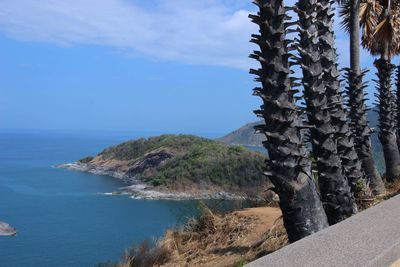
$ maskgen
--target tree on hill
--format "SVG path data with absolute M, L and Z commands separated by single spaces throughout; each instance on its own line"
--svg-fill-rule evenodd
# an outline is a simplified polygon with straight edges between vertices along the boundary
M 309 123 L 312 127 L 311 132 L 312 145 L 313 153 L 317 160 L 318 178 L 322 199 L 328 218 L 330 224 L 334 224 L 343 220 L 357 212 L 357 207 L 342 165 L 342 161 L 338 149 L 338 130 L 333 120 L 334 116 L 340 117 L 339 110 L 330 103 L 329 94 L 327 91 L 327 85 L 324 80 L 324 73 L 333 70 L 328 70 L 326 64 L 322 65 L 322 58 L 329 56 L 331 57 L 336 55 L 322 55 L 320 47 L 321 38 L 320 33 L 322 32 L 320 23 L 322 12 L 327 12 L 323 9 L 330 9 L 330 5 L 323 5 L 319 2 L 311 0 L 299 0 L 295 7 L 295 10 L 299 17 L 298 26 L 298 30 L 300 37 L 296 46 L 299 52 L 298 62 L 300 65 L 303 73 L 302 82 L 304 89 L 304 95 Z M 328 79 L 337 79 L 336 74 L 331 72 Z M 326 42 L 332 42 L 332 40 L 325 40 L 325 45 L 334 45 Z
M 360 19 L 365 25 L 366 11 L 370 8 L 368 3 L 362 2 L 360 7 L 360 0 L 337 0 L 342 6 L 340 14 L 342 18 L 342 24 L 344 29 L 349 33 L 350 39 L 350 68 L 345 69 L 346 72 L 345 77 L 347 80 L 346 94 L 347 92 L 350 119 L 351 123 L 350 125 L 355 137 L 355 147 L 358 155 L 362 163 L 363 170 L 373 194 L 378 195 L 383 194 L 385 190 L 384 184 L 382 178 L 377 169 L 372 155 L 371 134 L 371 130 L 368 124 L 367 117 L 367 109 L 365 103 L 366 102 L 364 88 L 368 87 L 363 81 L 365 72 L 361 71 L 360 62 Z M 362 12 L 360 16 L 360 8 Z
M 356 198 L 370 197 L 369 184 L 376 195 L 381 194 L 386 190 L 372 158 L 371 131 L 367 122 L 363 77 L 365 73 L 360 70 L 360 54 L 359 39 L 361 30 L 361 43 L 373 54 L 381 57 L 375 61 L 378 77 L 379 139 L 382 144 L 386 165 L 386 176 L 389 182 L 400 178 L 400 140 L 398 143 L 400 120 L 400 67 L 397 75 L 398 95 L 396 111 L 396 100 L 391 88 L 393 69 L 391 58 L 400 52 L 400 2 L 388 0 L 337 0 L 343 7 L 341 12 L 344 28 L 350 32 L 350 65 L 345 76 L 348 80 L 347 90 L 350 120 L 341 94 L 333 23 L 334 14 L 332 6 L 334 2 L 329 0 L 300 0 L 291 8 L 285 8 L 282 1 L 254 0 L 260 11 L 255 15 L 249 15 L 253 22 L 259 25 L 259 34 L 253 34 L 251 41 L 260 47 L 260 51 L 255 51 L 249 56 L 259 61 L 261 68 L 256 70 L 251 69 L 249 73 L 257 75 L 256 81 L 260 82 L 262 86 L 254 89 L 254 94 L 262 98 L 263 104 L 256 114 L 264 120 L 265 124 L 255 127 L 268 138 L 263 144 L 267 150 L 269 155 L 267 174 L 274 185 L 279 196 L 285 224 L 292 242 L 326 226 L 325 214 L 331 225 L 343 220 L 357 212 Z M 304 135 L 310 136 L 313 157 L 315 158 L 319 185 L 318 192 L 311 177 L 311 161 Z M 292 65 L 299 65 L 302 72 L 301 79 L 293 77 Z M 298 21 L 294 21 L 286 14 L 290 9 L 298 14 Z M 298 33 L 299 37 L 292 40 L 286 40 L 286 33 Z M 301 108 L 295 104 L 301 99 L 305 99 L 305 106 Z M 321 201 L 317 198 L 320 192 L 325 213 L 320 211 Z M 299 95 L 298 86 L 302 86 L 303 97 Z M 307 118 L 307 126 L 303 120 L 305 114 Z M 293 49 L 298 53 L 292 54 Z
M 290 74 L 290 68 L 288 48 L 288 43 L 285 39 L 286 27 L 285 23 L 286 11 L 282 0 L 256 0 L 252 3 L 258 5 L 259 11 L 257 15 L 250 15 L 251 20 L 259 26 L 259 34 L 252 35 L 252 41 L 260 47 L 260 51 L 255 51 L 249 56 L 259 61 L 261 68 L 249 71 L 257 76 L 256 81 L 260 82 L 262 87 L 254 89 L 254 94 L 262 98 L 263 104 L 260 109 L 254 112 L 265 120 L 265 124 L 257 126 L 257 130 L 265 134 L 267 140 L 264 144 L 268 151 L 269 157 L 267 174 L 270 178 L 280 199 L 280 206 L 282 210 L 284 222 L 290 241 L 293 242 L 318 231 L 328 226 L 327 219 L 314 181 L 312 177 L 311 161 L 303 141 L 302 132 L 303 127 L 299 109 L 296 105 L 296 90 L 292 88 L 295 84 Z
M 400 152 L 400 64 L 398 67 L 397 65 L 396 76 L 396 117 L 397 135 L 397 144 Z
M 365 104 L 366 96 L 364 89 L 368 85 L 363 82 L 366 71 L 361 71 L 360 62 L 360 0 L 338 0 L 337 2 L 343 6 L 340 13 L 342 20 L 342 24 L 344 29 L 349 33 L 350 39 L 350 68 L 345 68 L 345 77 L 347 80 L 346 92 L 348 99 L 349 114 L 351 123 L 350 126 L 354 135 L 355 148 L 362 163 L 362 167 L 364 171 L 371 190 L 374 195 L 379 195 L 385 193 L 385 187 L 383 183 L 382 178 L 377 169 L 372 156 L 371 133 L 372 132 L 368 124 L 367 115 L 367 109 Z M 362 3 L 363 12 L 362 13 L 364 19 L 366 4 Z
M 356 198 L 370 198 L 371 195 L 362 169 L 361 162 L 356 151 L 353 135 L 351 131 L 343 99 L 340 90 L 339 73 L 337 61 L 337 55 L 335 45 L 335 39 L 333 29 L 333 20 L 334 14 L 331 1 L 327 0 L 321 0 L 319 3 L 317 21 L 319 36 L 319 45 L 321 57 L 321 63 L 323 70 L 323 75 L 322 77 L 327 94 L 329 106 L 332 108 L 331 115 L 337 141 L 337 146 L 343 169 L 345 176 L 348 180 L 350 187 Z
M 372 6 L 366 12 L 364 20 L 361 20 L 361 26 L 363 30 L 362 42 L 363 46 L 369 50 L 372 55 L 376 55 L 381 57 L 374 62 L 377 69 L 377 74 L 378 80 L 377 82 L 379 118 L 379 138 L 382 144 L 386 166 L 386 177 L 388 181 L 393 181 L 400 178 L 400 155 L 397 143 L 395 96 L 392 91 L 392 76 L 394 68 L 391 62 L 391 58 L 395 55 L 399 53 L 400 37 L 400 13 L 399 4 L 390 0 L 386 1 L 370 1 L 364 0 Z

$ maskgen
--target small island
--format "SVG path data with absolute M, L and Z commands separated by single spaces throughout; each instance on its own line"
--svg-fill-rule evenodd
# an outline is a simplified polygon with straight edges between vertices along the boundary
M 108 194 L 128 194 L 135 198 L 158 199 L 244 199 L 265 197 L 265 190 L 271 185 L 269 181 L 263 174 L 263 167 L 266 159 L 266 155 L 248 149 L 242 146 L 230 146 L 218 141 L 189 135 L 163 135 L 158 137 L 144 138 L 125 142 L 119 145 L 106 149 L 94 157 L 88 157 L 81 159 L 74 163 L 64 164 L 57 167 L 93 173 L 99 175 L 105 175 L 120 179 L 127 183 L 126 187 L 122 188 L 120 192 L 114 192 Z

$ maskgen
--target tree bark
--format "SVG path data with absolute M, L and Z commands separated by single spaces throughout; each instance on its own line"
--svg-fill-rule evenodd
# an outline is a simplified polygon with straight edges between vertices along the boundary
M 362 158 L 362 162 L 365 172 L 371 176 L 367 176 L 368 181 L 373 194 L 376 196 L 384 194 L 386 190 L 385 186 L 380 174 L 377 169 L 374 160 L 372 156 L 367 156 L 369 157 Z M 380 179 L 376 179 L 376 177 L 380 177 Z
M 366 181 L 359 157 L 355 148 L 353 134 L 351 131 L 346 111 L 344 106 L 344 102 L 340 92 L 340 87 L 338 66 L 337 62 L 336 49 L 334 45 L 335 41 L 333 30 L 333 20 L 334 14 L 329 0 L 321 0 L 319 5 L 318 20 L 319 40 L 321 56 L 321 63 L 323 70 L 323 81 L 328 97 L 328 103 L 332 108 L 331 112 L 332 124 L 335 128 L 335 132 L 338 143 L 338 153 L 340 157 L 345 176 L 348 180 L 350 187 L 356 198 L 364 199 L 365 198 L 370 198 L 371 194 Z
M 348 73 L 348 86 L 347 90 L 349 99 L 351 126 L 355 136 L 355 143 L 357 152 L 359 157 L 362 161 L 362 166 L 373 194 L 378 195 L 385 193 L 385 187 L 381 176 L 377 169 L 372 155 L 371 132 L 367 119 L 367 111 L 365 101 L 365 94 L 364 90 L 368 85 L 363 83 L 364 74 L 361 70 L 360 63 L 360 21 L 359 23 L 360 0 L 350 0 L 350 65 L 351 73 Z
M 361 72 L 360 61 L 360 27 L 359 16 L 360 0 L 350 0 L 350 67 L 356 74 L 360 74 Z
M 313 153 L 317 160 L 318 177 L 319 185 L 325 210 L 330 224 L 334 224 L 343 220 L 357 212 L 355 201 L 347 180 L 344 174 L 342 164 L 337 150 L 338 142 L 336 134 L 336 130 L 332 123 L 332 117 L 333 107 L 329 105 L 327 94 L 323 79 L 323 68 L 321 62 L 321 57 L 319 44 L 318 19 L 317 14 L 319 10 L 319 2 L 312 0 L 299 0 L 296 5 L 295 10 L 299 16 L 298 27 L 300 38 L 297 48 L 300 56 L 298 60 L 303 72 L 302 82 L 304 89 L 304 95 L 306 102 L 306 108 L 309 122 L 312 127 L 311 134 Z
M 261 97 L 263 104 L 260 109 L 254 112 L 265 120 L 265 124 L 256 127 L 256 130 L 265 134 L 267 140 L 264 144 L 268 151 L 269 157 L 266 174 L 271 180 L 280 199 L 280 206 L 283 214 L 284 224 L 291 243 L 318 231 L 328 226 L 327 218 L 324 210 L 312 176 L 310 158 L 303 142 L 302 131 L 303 127 L 299 109 L 296 105 L 295 95 L 297 91 L 292 88 L 294 83 L 290 76 L 290 69 L 288 49 L 285 39 L 286 28 L 284 22 L 286 12 L 282 0 L 255 0 L 254 2 L 259 8 L 258 14 L 249 16 L 260 28 L 260 34 L 254 34 L 251 41 L 259 45 L 261 51 L 255 51 L 249 56 L 260 62 L 261 68 L 257 70 L 250 70 L 250 73 L 257 75 L 256 81 L 261 82 L 262 87 L 254 89 L 254 94 Z
M 374 195 L 380 195 L 385 193 L 385 186 L 381 176 L 377 169 L 373 159 L 371 139 L 371 135 L 372 131 L 369 127 L 366 114 L 365 96 L 364 89 L 369 86 L 363 83 L 363 77 L 365 72 L 359 74 L 352 69 L 346 69 L 346 74 L 345 76 L 348 81 L 348 84 L 346 88 L 346 93 L 348 97 L 348 104 L 351 123 L 350 126 L 354 134 L 355 147 L 358 155 L 362 162 L 362 166 L 366 176 L 367 181 L 371 190 Z
M 394 67 L 390 62 L 390 58 L 386 49 L 385 51 L 380 59 L 376 60 L 374 64 L 377 68 L 378 83 L 378 90 L 379 126 L 379 138 L 382 143 L 386 167 L 386 179 L 391 182 L 400 178 L 400 156 L 399 149 L 397 145 L 396 126 L 396 121 L 394 109 L 394 96 L 391 90 L 391 79 Z
M 397 111 L 396 115 L 397 137 L 396 135 L 397 140 L 397 144 L 400 152 L 400 65 L 398 65 L 396 71 L 396 111 Z

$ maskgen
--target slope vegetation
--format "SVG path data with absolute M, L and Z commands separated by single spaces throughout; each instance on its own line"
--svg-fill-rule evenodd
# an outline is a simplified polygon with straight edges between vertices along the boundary
M 163 135 L 155 137 L 130 141 L 108 148 L 96 156 L 82 159 L 78 162 L 82 170 L 118 177 L 131 182 L 139 181 L 158 189 L 184 192 L 185 191 L 210 189 L 239 192 L 250 188 L 264 191 L 268 181 L 262 174 L 265 159 L 265 155 L 247 149 L 242 146 L 229 146 L 220 142 L 188 135 Z

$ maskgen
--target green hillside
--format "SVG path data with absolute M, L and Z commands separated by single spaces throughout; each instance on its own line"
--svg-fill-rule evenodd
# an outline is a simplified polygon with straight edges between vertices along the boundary
M 212 185 L 231 189 L 261 185 L 267 182 L 266 178 L 262 175 L 265 158 L 263 154 L 249 150 L 242 146 L 229 146 L 220 142 L 198 137 L 186 135 L 163 135 L 155 137 L 130 141 L 108 148 L 96 156 L 84 158 L 79 162 L 94 168 L 119 171 L 125 173 L 127 177 L 133 177 L 153 186 L 162 186 L 170 188 L 178 188 L 193 185 Z

